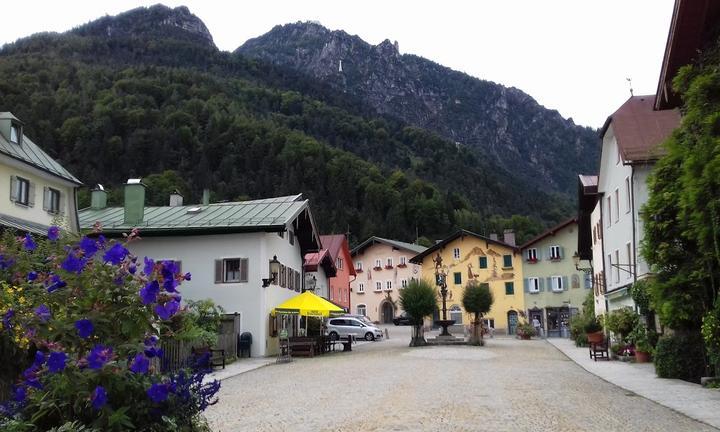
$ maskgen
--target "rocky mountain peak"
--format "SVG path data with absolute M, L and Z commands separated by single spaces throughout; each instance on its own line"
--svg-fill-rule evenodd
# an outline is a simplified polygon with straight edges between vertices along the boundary
M 140 7 L 115 16 L 107 16 L 74 29 L 73 32 L 82 36 L 119 37 L 129 36 L 134 37 L 173 37 L 183 39 L 188 39 L 215 47 L 211 34 L 202 20 L 190 12 L 186 6 L 171 8 L 161 4 L 148 7 Z

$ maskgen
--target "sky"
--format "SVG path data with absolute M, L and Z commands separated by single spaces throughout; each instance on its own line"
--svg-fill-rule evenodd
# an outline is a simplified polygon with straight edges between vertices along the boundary
M 375 45 L 386 39 L 399 42 L 400 53 L 418 55 L 473 76 L 523 90 L 543 105 L 582 125 L 598 128 L 630 95 L 629 77 L 636 95 L 655 93 L 672 13 L 674 0 L 414 0 L 373 0 L 353 1 L 331 0 L 265 0 L 258 2 L 202 0 L 163 0 L 167 6 L 186 6 L 205 23 L 220 50 L 232 51 L 248 39 L 264 34 L 276 25 L 300 21 L 316 21 L 333 30 L 343 30 Z M 150 6 L 158 1 L 126 0 L 80 0 L 54 1 L 24 0 L 6 4 L 3 13 L 4 19 L 0 31 L 0 45 L 43 31 L 62 32 L 105 15 L 114 15 L 139 6 Z

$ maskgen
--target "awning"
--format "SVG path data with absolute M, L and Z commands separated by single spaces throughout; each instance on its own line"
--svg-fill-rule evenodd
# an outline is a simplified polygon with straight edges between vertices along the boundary
M 316 295 L 309 290 L 284 302 L 273 309 L 273 315 L 278 314 L 289 314 L 307 316 L 317 316 L 328 317 L 332 314 L 342 314 L 346 312 L 343 309 L 336 306 L 323 298 Z

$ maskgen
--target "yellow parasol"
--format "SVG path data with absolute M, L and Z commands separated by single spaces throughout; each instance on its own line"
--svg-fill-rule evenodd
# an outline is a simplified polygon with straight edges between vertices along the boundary
M 343 314 L 344 310 L 323 298 L 316 295 L 310 291 L 306 291 L 284 302 L 273 309 L 272 314 L 298 314 L 304 316 L 317 316 L 328 317 L 332 314 Z

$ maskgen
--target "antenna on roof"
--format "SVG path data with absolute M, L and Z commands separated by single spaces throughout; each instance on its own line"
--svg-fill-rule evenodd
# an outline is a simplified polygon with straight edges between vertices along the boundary
M 633 93 L 632 82 L 632 78 L 626 78 L 627 82 L 628 81 L 631 97 L 635 95 Z

